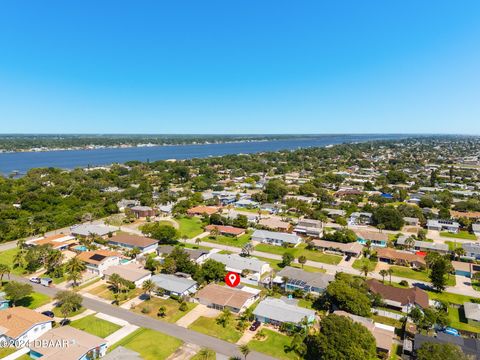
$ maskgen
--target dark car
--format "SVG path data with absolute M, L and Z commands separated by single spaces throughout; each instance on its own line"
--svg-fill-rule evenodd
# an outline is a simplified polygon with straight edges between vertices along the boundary
M 347 262 L 351 260 L 351 256 L 349 254 L 345 259 L 346 263 Z
M 63 319 L 59 322 L 60 326 L 65 326 L 70 324 L 72 322 L 68 319 Z
M 48 317 L 53 318 L 54 318 L 55 315 L 54 314 L 52 311 L 45 311 L 43 312 L 42 313 L 42 314 Z
M 257 330 L 261 323 L 258 321 L 254 321 L 256 322 L 253 322 L 249 329 L 250 331 L 254 331 Z

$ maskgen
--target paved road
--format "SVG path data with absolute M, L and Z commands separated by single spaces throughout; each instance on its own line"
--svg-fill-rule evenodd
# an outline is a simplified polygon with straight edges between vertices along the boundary
M 128 310 L 92 299 L 84 297 L 82 305 L 89 309 L 119 318 L 126 321 L 130 324 L 158 331 L 180 339 L 187 343 L 190 343 L 209 348 L 218 353 L 228 356 L 242 356 L 238 350 L 237 345 L 209 336 L 169 323 L 158 320 L 139 314 L 134 313 Z M 37 284 L 32 284 L 35 291 L 49 296 L 54 297 L 58 289 L 44 287 Z M 249 357 L 253 359 L 264 360 L 274 360 L 275 358 L 256 352 L 252 352 Z M 12 274 L 10 279 L 21 282 L 30 283 L 27 279 Z

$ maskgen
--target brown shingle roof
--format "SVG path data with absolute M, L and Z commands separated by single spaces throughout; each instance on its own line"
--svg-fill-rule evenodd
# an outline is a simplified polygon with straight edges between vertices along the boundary
M 187 210 L 187 213 L 191 215 L 201 215 L 206 214 L 211 215 L 217 213 L 220 209 L 219 207 L 213 206 L 195 206 L 197 207 L 193 207 Z
M 362 239 L 374 241 L 388 241 L 388 234 L 379 232 L 364 230 L 354 230 L 357 236 L 361 237 Z
M 198 292 L 196 296 L 199 299 L 203 299 L 211 303 L 216 304 L 222 306 L 227 306 L 236 308 L 241 309 L 247 301 L 255 295 L 251 293 L 236 289 L 225 287 L 215 284 L 209 284 Z
M 207 225 L 205 228 L 206 231 L 210 231 L 216 228 L 220 234 L 228 234 L 232 235 L 237 236 L 244 233 L 246 229 L 231 226 L 217 225 Z
M 9 308 L 0 311 L 0 328 L 5 329 L 4 334 L 9 337 L 15 339 L 34 326 L 34 325 L 51 322 L 52 319 L 33 310 L 23 307 L 15 307 Z
M 418 305 L 423 308 L 429 308 L 429 301 L 428 294 L 423 290 L 417 287 L 414 287 L 406 289 L 398 288 L 391 286 L 385 285 L 374 279 L 366 280 L 370 292 L 381 295 L 385 299 L 394 301 L 398 302 L 403 306 L 409 304 L 414 304 Z
M 378 257 L 383 258 L 385 258 L 395 260 L 402 260 L 410 263 L 413 262 L 418 262 L 422 264 L 426 264 L 424 259 L 420 256 L 412 253 L 398 251 L 394 249 L 388 248 L 380 248 L 376 250 L 377 252 Z
M 109 238 L 108 242 L 113 242 L 141 248 L 147 247 L 158 243 L 158 240 L 153 239 L 141 236 L 124 233 L 122 233 Z
M 80 260 L 86 263 L 93 264 L 97 265 L 98 264 L 102 263 L 105 258 L 112 257 L 123 257 L 123 255 L 119 253 L 114 251 L 106 250 L 99 249 L 99 250 L 88 251 L 80 253 L 77 257 Z M 95 255 L 101 255 L 96 260 Z

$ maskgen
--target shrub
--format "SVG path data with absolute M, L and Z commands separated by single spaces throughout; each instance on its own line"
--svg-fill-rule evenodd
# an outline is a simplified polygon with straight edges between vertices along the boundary
M 142 306 L 141 312 L 144 314 L 148 314 L 150 312 L 150 308 L 146 306 L 144 306 L 143 308 Z

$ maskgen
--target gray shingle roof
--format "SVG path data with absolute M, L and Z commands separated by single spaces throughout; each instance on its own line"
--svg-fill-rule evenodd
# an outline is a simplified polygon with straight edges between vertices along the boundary
M 298 237 L 298 236 L 294 234 L 277 232 L 262 230 L 257 230 L 252 234 L 252 238 L 269 239 L 274 239 L 289 243 L 297 244 L 302 239 Z
M 86 236 L 92 235 L 91 234 L 100 236 L 104 236 L 112 232 L 114 232 L 118 230 L 118 228 L 112 226 L 102 225 L 84 224 L 82 224 L 71 228 L 71 232 L 75 235 Z
M 475 321 L 480 321 L 480 304 L 473 303 L 469 302 L 465 302 L 467 303 L 464 303 L 464 307 L 465 317 L 468 319 L 477 320 Z
M 281 299 L 271 298 L 266 298 L 258 304 L 256 308 L 253 313 L 254 315 L 262 317 L 281 322 L 288 322 L 297 324 L 301 322 L 305 317 L 310 318 L 315 317 L 315 311 L 299 307 L 295 305 L 288 304 Z
M 197 284 L 196 281 L 168 274 L 158 274 L 153 276 L 152 276 L 151 280 L 159 287 L 168 291 L 179 293 L 184 293 L 192 287 Z
M 414 245 L 416 247 L 433 250 L 442 251 L 448 251 L 449 249 L 447 244 L 430 242 L 422 241 L 415 240 Z M 399 245 L 405 245 L 405 241 L 407 238 L 407 236 L 401 236 L 401 237 L 397 239 L 396 243 Z
M 277 273 L 277 276 L 283 277 L 287 277 L 291 281 L 299 280 L 305 282 L 305 285 L 318 288 L 325 289 L 331 281 L 333 281 L 335 277 L 333 275 L 321 273 L 312 273 L 304 271 L 300 269 L 287 266 Z
M 235 254 L 225 254 L 215 253 L 210 256 L 210 259 L 220 262 L 226 265 L 227 268 L 234 269 L 241 271 L 245 269 L 256 272 L 261 272 L 263 268 L 267 263 L 256 258 L 252 257 L 243 257 L 239 255 Z

